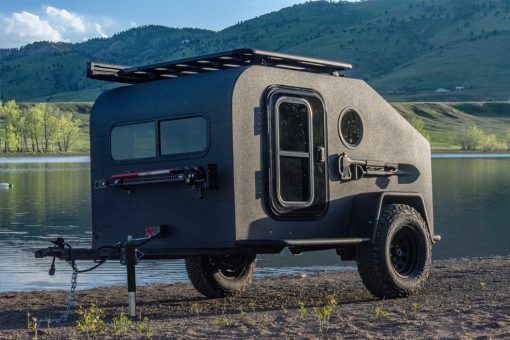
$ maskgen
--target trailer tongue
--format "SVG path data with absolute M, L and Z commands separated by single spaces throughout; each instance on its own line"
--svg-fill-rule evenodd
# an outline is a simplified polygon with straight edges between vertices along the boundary
M 49 323 L 61 323 L 66 321 L 74 305 L 74 292 L 76 288 L 78 274 L 94 270 L 109 260 L 118 259 L 121 264 L 126 266 L 129 308 L 129 317 L 136 317 L 136 280 L 135 267 L 139 260 L 144 254 L 137 248 L 156 238 L 168 235 L 166 226 L 145 226 L 146 237 L 137 239 L 129 235 L 125 243 L 119 242 L 114 245 L 95 248 L 73 248 L 60 237 L 53 241 L 54 246 L 36 250 L 35 258 L 51 257 L 52 261 L 49 271 L 50 276 L 55 275 L 55 259 L 65 260 L 73 268 L 71 290 L 66 310 L 61 317 L 52 320 L 48 319 L 42 321 Z M 122 188 L 130 191 L 132 186 L 163 183 L 184 183 L 199 191 L 199 199 L 205 198 L 208 189 L 216 189 L 216 164 L 207 164 L 206 167 L 196 166 L 177 168 L 172 168 L 116 174 L 112 175 L 110 179 L 97 180 L 94 185 L 95 189 Z M 93 260 L 96 264 L 89 268 L 80 271 L 77 266 L 76 260 Z M 148 258 L 154 257 L 160 258 L 165 256 L 161 254 L 154 255 L 149 254 Z
M 65 312 L 58 318 L 53 318 L 39 319 L 39 323 L 43 322 L 47 323 L 58 324 L 66 322 L 74 306 L 75 298 L 75 290 L 77 286 L 77 280 L 78 274 L 89 272 L 97 268 L 109 260 L 116 259 L 120 259 L 120 263 L 126 266 L 128 294 L 129 316 L 133 318 L 137 317 L 136 310 L 136 280 L 135 267 L 139 260 L 144 254 L 136 248 L 148 242 L 161 235 L 160 226 L 151 226 L 146 228 L 147 237 L 136 239 L 129 235 L 125 243 L 120 242 L 113 246 L 103 247 L 100 249 L 83 249 L 85 248 L 74 249 L 60 237 L 51 242 L 55 245 L 44 249 L 40 249 L 35 252 L 35 258 L 53 257 L 52 262 L 48 274 L 52 277 L 55 273 L 55 259 L 65 260 L 72 268 L 71 288 Z M 80 270 L 75 261 L 79 259 L 93 259 L 96 264 L 89 268 Z

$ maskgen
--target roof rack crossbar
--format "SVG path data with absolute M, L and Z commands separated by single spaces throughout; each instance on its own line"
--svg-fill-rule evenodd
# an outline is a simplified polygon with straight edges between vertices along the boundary
M 346 71 L 353 68 L 350 64 L 283 54 L 251 49 L 238 49 L 229 51 L 190 58 L 135 67 L 96 63 L 94 62 L 88 63 L 87 78 L 133 84 L 163 79 L 167 79 L 192 75 L 200 73 L 213 72 L 221 70 L 253 65 L 259 65 L 282 68 L 315 73 L 338 75 L 338 71 Z

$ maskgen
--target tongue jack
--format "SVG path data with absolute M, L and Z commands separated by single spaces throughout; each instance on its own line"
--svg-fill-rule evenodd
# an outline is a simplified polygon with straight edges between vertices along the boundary
M 48 272 L 49 276 L 54 276 L 55 274 L 55 258 L 56 258 L 54 255 L 52 262 L 52 263 Z

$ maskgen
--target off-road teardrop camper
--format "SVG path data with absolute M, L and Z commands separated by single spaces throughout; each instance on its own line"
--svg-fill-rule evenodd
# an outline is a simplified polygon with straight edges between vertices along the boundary
M 128 237 L 152 236 L 137 245 L 146 258 L 184 258 L 191 283 L 207 297 L 222 297 L 243 291 L 251 281 L 257 253 L 280 253 L 286 246 L 295 254 L 313 250 L 336 249 L 343 260 L 356 260 L 362 280 L 373 294 L 382 298 L 402 297 L 415 292 L 426 281 L 431 261 L 431 246 L 440 236 L 434 235 L 430 146 L 427 140 L 366 83 L 342 75 L 352 67 L 348 64 L 248 49 L 241 49 L 139 67 L 129 67 L 92 63 L 88 67 L 88 78 L 131 84 L 104 92 L 94 104 L 90 121 L 93 249 L 76 249 L 70 252 L 62 244 L 37 255 L 103 259 L 123 255 L 123 241 Z

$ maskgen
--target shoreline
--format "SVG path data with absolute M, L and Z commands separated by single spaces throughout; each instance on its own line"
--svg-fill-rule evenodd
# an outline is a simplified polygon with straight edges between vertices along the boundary
M 485 337 L 510 338 L 510 305 L 507 300 L 510 293 L 510 255 L 489 258 L 455 259 L 436 261 L 423 291 L 414 296 L 402 299 L 379 300 L 370 295 L 363 285 L 356 271 L 347 271 L 309 275 L 299 275 L 258 279 L 243 296 L 224 299 L 206 299 L 196 292 L 189 283 L 166 285 L 158 284 L 138 287 L 138 312 L 145 317 L 154 334 L 153 339 L 176 338 L 260 338 L 278 337 L 303 338 L 334 337 L 377 338 Z M 28 336 L 27 323 L 27 312 L 36 317 L 59 316 L 65 305 L 67 291 L 37 291 L 21 293 L 12 292 L 0 293 L 0 338 L 13 339 Z M 111 322 L 111 318 L 127 311 L 127 294 L 124 287 L 114 286 L 77 292 L 77 306 L 89 306 L 93 303 L 105 311 L 105 322 Z M 76 327 L 76 315 L 66 324 L 61 326 L 41 327 L 40 338 L 62 339 L 69 338 L 83 338 Z M 333 294 L 338 304 L 331 312 L 329 322 L 324 321 L 322 329 L 314 308 L 321 310 Z M 127 338 L 144 338 L 133 331 Z
M 35 154 L 27 153 L 21 153 L 17 154 L 11 153 L 0 153 L 0 159 L 3 158 L 54 158 L 77 157 L 90 157 L 90 153 L 82 153 L 78 152 L 76 153 L 33 153 Z M 432 148 L 431 153 L 433 155 L 439 155 L 448 154 L 457 155 L 455 154 L 464 155 L 462 154 L 468 155 L 472 154 L 477 155 L 477 154 L 484 155 L 510 155 L 510 150 L 502 151 L 483 151 L 479 150 L 473 151 L 443 149 L 433 150 Z
M 16 153 L 18 154 L 12 153 L 0 153 L 0 158 L 34 158 L 53 157 L 57 158 L 62 157 L 90 157 L 90 153 L 32 153 Z

